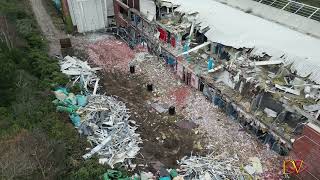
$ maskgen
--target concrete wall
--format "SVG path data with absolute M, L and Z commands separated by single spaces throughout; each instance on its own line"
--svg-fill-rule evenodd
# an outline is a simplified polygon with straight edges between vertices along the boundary
M 276 8 L 260 3 L 256 2 L 252 0 L 215 0 L 221 2 L 228 5 L 242 10 L 247 12 L 251 10 L 250 14 L 251 14 L 273 21 L 291 28 L 301 32 L 315 36 L 320 38 L 320 23 L 317 21 L 310 19 L 285 11 Z

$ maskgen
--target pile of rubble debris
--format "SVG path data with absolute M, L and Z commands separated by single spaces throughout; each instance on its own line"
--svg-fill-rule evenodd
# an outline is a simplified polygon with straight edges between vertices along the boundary
M 123 162 L 125 159 L 134 158 L 140 149 L 138 145 L 142 142 L 140 135 L 135 133 L 136 128 L 137 129 L 135 121 L 129 119 L 130 117 L 128 110 L 123 102 L 119 101 L 113 97 L 102 95 L 91 95 L 88 100 L 88 104 L 84 107 L 78 110 L 78 112 L 84 120 L 81 124 L 80 128 L 80 133 L 86 135 L 89 142 L 96 147 L 82 157 L 85 159 L 90 158 L 96 153 L 100 156 L 99 162 L 103 164 L 107 163 L 112 169 L 116 163 Z
M 129 63 L 134 57 L 134 51 L 128 47 L 126 43 L 122 41 L 114 39 L 106 39 L 104 40 L 100 40 L 88 46 L 87 50 L 86 50 L 89 56 L 89 60 L 103 68 L 106 71 L 111 71 L 118 70 L 124 72 L 128 72 L 129 67 Z
M 235 166 L 235 163 L 239 160 L 235 159 L 238 157 L 232 158 L 222 159 L 222 158 L 217 156 L 217 157 L 210 156 L 210 155 L 206 157 L 200 156 L 192 156 L 192 155 L 189 157 L 185 157 L 181 159 L 178 163 L 180 164 L 181 172 L 181 173 L 185 179 L 196 180 L 200 180 L 223 179 L 239 179 L 243 176 L 241 172 L 239 167 Z
M 165 167 L 161 167 L 156 173 L 148 172 L 141 172 L 130 177 L 125 176 L 120 172 L 112 170 L 108 170 L 103 176 L 104 180 L 116 179 L 141 180 L 153 180 L 157 179 L 162 180 L 209 180 L 234 179 L 252 179 L 252 177 L 259 178 L 256 175 L 262 172 L 262 167 L 260 162 L 258 158 L 252 158 L 252 164 L 241 168 L 236 165 L 239 162 L 237 157 L 222 158 L 224 157 L 220 155 L 215 157 L 213 154 L 206 156 L 186 156 L 181 159 L 178 163 L 179 165 L 179 169 L 168 169 Z
M 81 93 L 77 95 L 68 92 L 66 88 L 59 87 L 54 92 L 57 98 L 54 102 L 57 106 L 57 110 L 61 112 L 65 112 L 69 113 L 70 118 L 75 126 L 79 131 L 79 133 L 85 135 L 92 146 L 96 146 L 90 151 L 82 157 L 85 159 L 91 158 L 94 154 L 98 154 L 100 164 L 108 164 L 112 169 L 116 163 L 121 163 L 135 157 L 140 149 L 139 145 L 142 141 L 139 134 L 135 133 L 137 126 L 135 121 L 129 119 L 130 117 L 129 112 L 125 104 L 114 97 L 96 94 L 98 86 L 99 79 L 95 72 L 102 68 L 92 68 L 85 62 L 80 60 L 75 57 L 66 56 L 63 60 L 60 61 L 61 71 L 67 75 L 73 80 L 73 85 L 80 82 Z
M 83 61 L 75 57 L 66 56 L 63 60 L 60 61 L 60 68 L 62 72 L 63 73 L 69 76 L 73 81 L 72 85 L 77 84 L 75 83 L 80 82 L 80 86 L 85 89 L 83 89 L 85 93 L 89 92 L 88 86 L 94 87 L 93 94 L 95 94 L 97 90 L 99 79 L 95 72 L 102 69 L 98 67 L 92 68 L 89 66 L 87 61 Z

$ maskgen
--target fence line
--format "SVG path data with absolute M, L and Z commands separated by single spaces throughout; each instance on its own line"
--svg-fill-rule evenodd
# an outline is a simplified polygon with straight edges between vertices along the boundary
M 320 8 L 302 3 L 291 0 L 254 0 L 254 1 L 271 6 L 276 8 L 290 12 L 294 14 L 295 14 L 306 17 L 307 18 L 315 20 L 320 22 Z

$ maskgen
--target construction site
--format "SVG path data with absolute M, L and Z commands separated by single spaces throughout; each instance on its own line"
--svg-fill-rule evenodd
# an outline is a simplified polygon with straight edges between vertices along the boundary
M 320 2 L 281 0 L 203 0 L 198 2 L 193 0 L 55 0 L 51 1 L 29 0 L 30 11 L 47 45 L 45 52 L 56 68 L 66 81 L 57 81 L 53 75 L 44 80 L 50 84 L 43 93 L 53 107 L 47 111 L 52 111 L 77 140 L 76 146 L 66 145 L 65 153 L 47 147 L 40 151 L 31 151 L 34 141 L 30 141 L 30 153 L 23 156 L 29 149 L 23 141 L 36 129 L 49 128 L 52 124 L 21 126 L 21 130 L 16 130 L 17 135 L 5 135 L 0 138 L 2 144 L 0 162 L 0 179 L 79 179 L 126 180 L 210 180 L 231 179 L 238 180 L 320 179 L 320 60 Z M 11 26 L 9 16 L 0 16 L 1 32 L 0 40 L 9 49 L 22 46 L 13 37 L 21 32 Z M 69 158 L 63 167 L 55 162 L 50 165 L 40 158 L 56 153 Z M 0 112 L 5 118 L 13 108 L 12 119 L 18 119 L 16 106 L 0 105 Z M 19 154 L 18 159 L 30 157 L 25 165 L 12 160 L 13 152 Z M 9 123 L 0 122 L 0 129 L 9 129 Z M 92 163 L 92 172 L 84 168 L 88 162 Z M 4 66 L 3 75 L 11 71 L 10 66 Z M 15 86 L 23 86 L 22 74 Z M 31 60 L 31 65 L 42 66 L 41 62 Z M 17 14 L 17 27 L 24 23 Z M 54 125 L 54 132 L 65 131 Z M 41 73 L 49 71 L 41 67 Z M 15 122 L 12 126 L 19 129 Z M 39 54 L 31 58 L 40 58 Z M 48 134 L 49 140 L 54 135 Z M 9 110 L 2 110 L 2 106 Z

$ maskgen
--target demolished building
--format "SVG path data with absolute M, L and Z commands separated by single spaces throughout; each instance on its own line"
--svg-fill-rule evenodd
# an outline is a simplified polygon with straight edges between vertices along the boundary
M 240 123 L 244 128 L 263 143 L 268 145 L 271 149 L 282 155 L 289 155 L 299 158 L 310 164 L 317 162 L 320 158 L 317 154 L 320 148 L 319 141 L 320 133 L 319 129 L 320 111 L 319 105 L 320 93 L 320 71 L 319 62 L 320 56 L 317 51 L 320 46 L 320 40 L 316 38 L 297 32 L 277 24 L 246 13 L 215 1 L 206 1 L 196 5 L 191 1 L 174 0 L 168 1 L 158 1 L 153 5 L 147 7 L 155 7 L 155 17 L 151 17 L 131 5 L 131 1 L 114 0 L 115 17 L 117 28 L 113 29 L 114 33 L 123 37 L 132 48 L 139 45 L 145 46 L 152 53 L 160 57 L 169 65 L 180 79 L 186 84 L 203 92 L 207 99 L 226 113 L 236 122 Z M 314 177 L 320 169 L 314 166 L 304 173 L 303 177 Z

